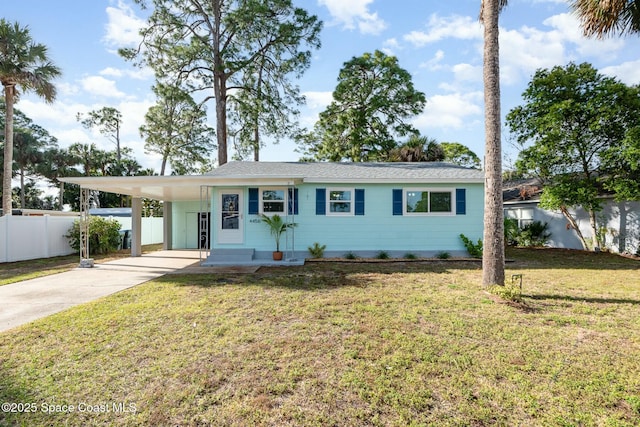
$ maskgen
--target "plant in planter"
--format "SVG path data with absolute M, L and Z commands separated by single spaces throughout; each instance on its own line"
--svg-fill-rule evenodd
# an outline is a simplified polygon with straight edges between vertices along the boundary
M 269 216 L 263 214 L 261 218 L 263 222 L 267 225 L 272 236 L 274 236 L 275 241 L 276 245 L 276 251 L 273 252 L 273 260 L 282 260 L 283 254 L 280 250 L 280 239 L 282 235 L 287 229 L 292 228 L 297 225 L 294 223 L 285 223 L 281 216 L 276 214 Z

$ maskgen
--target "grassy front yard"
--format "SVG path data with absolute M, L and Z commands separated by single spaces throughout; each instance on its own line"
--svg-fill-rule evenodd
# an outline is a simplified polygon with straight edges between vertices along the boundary
M 640 424 L 640 261 L 610 255 L 551 250 L 518 250 L 509 252 L 508 274 L 523 274 L 524 305 L 502 303 L 481 289 L 479 263 L 438 261 L 397 263 L 317 263 L 291 268 L 263 268 L 254 274 L 215 274 L 171 275 L 0 335 L 0 401 L 16 403 L 0 411 L 0 425 L 50 426 L 125 425 L 212 425 L 335 426 L 356 425 L 490 425 L 631 426 Z

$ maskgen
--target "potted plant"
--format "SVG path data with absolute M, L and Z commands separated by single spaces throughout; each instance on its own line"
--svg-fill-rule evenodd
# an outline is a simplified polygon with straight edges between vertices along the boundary
M 287 229 L 292 228 L 297 224 L 293 223 L 285 223 L 280 215 L 276 214 L 269 216 L 262 214 L 262 220 L 269 228 L 271 235 L 274 236 L 275 241 L 276 245 L 276 251 L 273 252 L 273 260 L 282 260 L 283 254 L 280 250 L 279 244 L 282 233 L 286 231 Z

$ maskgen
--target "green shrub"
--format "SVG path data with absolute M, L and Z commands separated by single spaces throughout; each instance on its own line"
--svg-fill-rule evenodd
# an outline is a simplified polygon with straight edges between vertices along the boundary
M 389 259 L 390 257 L 388 253 L 389 252 L 383 251 L 379 251 L 377 255 L 376 256 L 377 259 Z
M 436 256 L 436 258 L 441 259 L 448 259 L 451 257 L 450 253 L 445 251 L 440 251 Z
M 504 286 L 500 286 L 496 285 L 492 286 L 488 289 L 490 293 L 494 294 L 504 300 L 515 302 L 522 302 L 522 293 L 520 287 L 514 284 L 505 284 Z
M 313 246 L 307 248 L 310 254 L 313 258 L 322 258 L 324 254 L 324 250 L 326 249 L 326 245 L 321 245 L 317 242 L 315 242 Z
M 478 239 L 477 243 L 475 243 L 468 238 L 464 234 L 460 234 L 460 237 L 465 247 L 470 255 L 475 258 L 481 258 L 483 251 L 483 243 L 481 239 Z
M 120 235 L 120 223 L 113 219 L 107 219 L 100 217 L 90 216 L 88 229 L 89 239 L 89 248 L 90 254 L 105 254 L 119 250 L 121 240 Z M 67 238 L 71 247 L 78 252 L 80 251 L 80 221 L 76 220 L 65 237 Z
M 415 254 L 411 253 L 407 253 L 404 255 L 404 259 L 414 260 L 418 258 L 417 257 Z
M 524 226 L 515 239 L 518 246 L 523 247 L 542 247 L 547 243 L 552 233 L 547 232 L 548 224 L 538 221 L 534 221 Z
M 518 225 L 518 221 L 514 218 L 504 218 L 504 236 L 506 244 L 512 246 L 517 244 L 517 239 L 520 233 L 520 229 Z
M 350 251 L 344 254 L 344 258 L 347 259 L 354 260 L 358 258 L 356 254 Z

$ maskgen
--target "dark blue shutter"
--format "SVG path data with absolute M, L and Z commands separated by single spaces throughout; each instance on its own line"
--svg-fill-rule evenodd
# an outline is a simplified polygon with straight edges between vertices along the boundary
M 365 213 L 365 200 L 364 198 L 365 194 L 365 190 L 363 189 L 355 189 L 355 207 L 354 211 L 355 215 L 364 215 Z
M 259 212 L 259 192 L 258 188 L 249 188 L 248 190 L 249 194 L 248 213 L 249 214 L 258 214 Z
M 393 198 L 393 215 L 403 215 L 403 190 L 401 189 L 394 189 L 392 190 Z
M 456 189 L 456 215 L 465 215 L 466 213 L 466 189 Z
M 317 188 L 316 191 L 316 215 L 326 215 L 326 189 L 322 188 Z
M 288 214 L 298 215 L 298 190 L 297 188 L 291 189 L 293 188 L 289 188 L 288 191 Z

